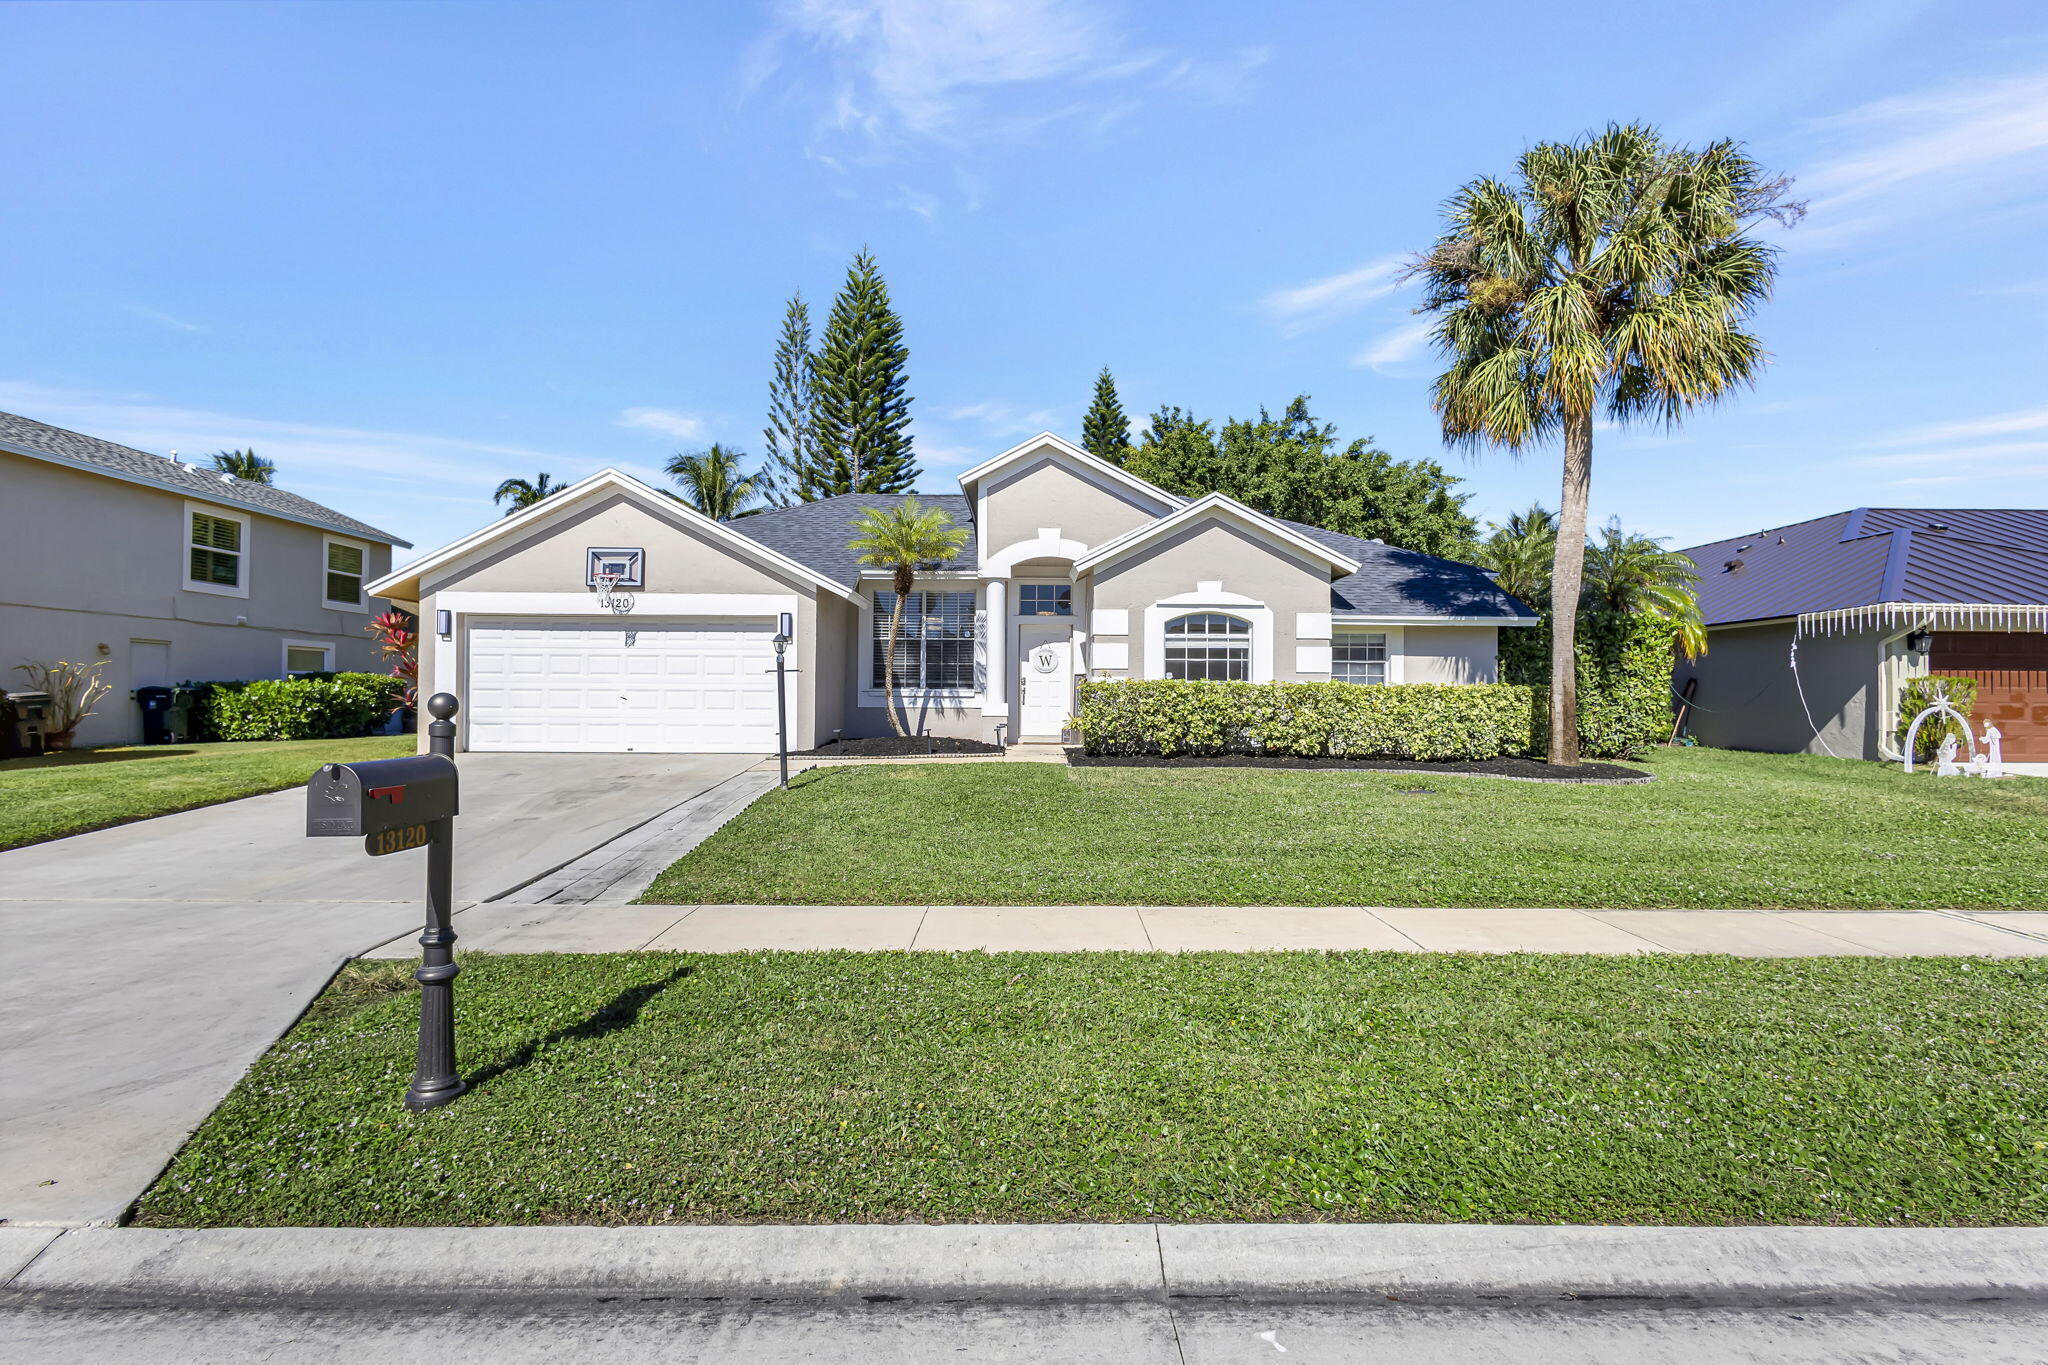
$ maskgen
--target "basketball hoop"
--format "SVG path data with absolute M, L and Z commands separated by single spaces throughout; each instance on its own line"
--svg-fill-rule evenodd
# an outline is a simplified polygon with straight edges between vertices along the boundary
M 620 591 L 618 586 L 624 575 L 617 572 L 600 572 L 595 575 L 595 583 L 599 591 L 599 601 L 603 607 L 616 614 L 624 614 L 633 610 L 634 600 L 630 593 Z

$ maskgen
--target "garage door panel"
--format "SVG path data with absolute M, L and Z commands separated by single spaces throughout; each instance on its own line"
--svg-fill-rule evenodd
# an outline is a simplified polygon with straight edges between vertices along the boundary
M 772 626 L 766 622 L 618 622 L 608 618 L 600 621 L 476 621 L 466 633 L 470 698 L 465 719 L 472 749 L 669 752 L 762 752 L 776 745 Z

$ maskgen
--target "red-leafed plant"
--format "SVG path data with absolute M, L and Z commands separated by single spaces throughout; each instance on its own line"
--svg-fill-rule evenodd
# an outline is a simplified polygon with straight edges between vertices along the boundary
M 365 628 L 376 637 L 382 656 L 391 662 L 390 674 L 404 681 L 403 708 L 414 709 L 417 705 L 418 661 L 417 657 L 418 639 L 417 618 L 403 611 L 393 609 L 377 615 Z

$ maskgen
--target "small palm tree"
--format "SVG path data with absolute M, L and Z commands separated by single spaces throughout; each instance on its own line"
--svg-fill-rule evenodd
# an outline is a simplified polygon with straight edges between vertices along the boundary
M 897 714 L 895 665 L 905 600 L 914 588 L 916 572 L 932 570 L 963 550 L 969 532 L 955 525 L 941 508 L 926 508 L 914 496 L 891 508 L 872 508 L 862 512 L 854 524 L 856 534 L 848 544 L 862 566 L 890 570 L 894 601 L 890 617 L 885 658 L 885 709 L 894 732 L 901 737 L 909 733 Z
M 1680 552 L 1665 549 L 1660 539 L 1623 531 L 1618 518 L 1610 519 L 1599 540 L 1588 545 L 1585 560 L 1585 586 L 1590 606 L 1615 613 L 1648 615 L 1667 622 L 1688 658 L 1695 658 L 1706 649 L 1706 630 L 1694 588 L 1700 579 L 1692 560 Z
M 1427 285 L 1422 309 L 1437 314 L 1432 338 L 1448 363 L 1433 390 L 1445 442 L 1470 449 L 1497 446 L 1514 451 L 1558 435 L 1564 442 L 1562 498 L 1551 583 L 1553 615 L 1548 759 L 1561 765 L 1578 762 L 1574 625 L 1583 567 L 1594 421 L 1599 410 L 1623 426 L 1643 420 L 1673 426 L 1691 409 L 1753 383 L 1767 360 L 1747 321 L 1772 291 L 1776 252 L 1744 232 L 1760 218 L 1794 223 L 1804 208 L 1786 199 L 1788 180 L 1771 178 L 1732 141 L 1697 150 L 1667 145 L 1651 127 L 1617 125 L 1571 143 L 1539 143 L 1522 154 L 1513 184 L 1486 176 L 1467 183 L 1446 203 L 1444 233 L 1413 267 Z
M 1491 523 L 1489 536 L 1480 544 L 1474 562 L 1492 572 L 1498 585 L 1523 602 L 1540 610 L 1547 604 L 1557 536 L 1557 517 L 1538 503 L 1523 512 L 1511 513 L 1505 523 Z
M 509 516 L 528 507 L 561 490 L 565 486 L 553 482 L 550 475 L 544 472 L 538 475 L 537 480 L 531 482 L 521 478 L 508 478 L 499 485 L 493 495 L 494 503 L 510 503 L 505 515 Z
M 685 500 L 707 516 L 718 521 L 728 521 L 745 514 L 766 499 L 769 489 L 769 473 L 764 468 L 747 475 L 741 472 L 742 452 L 715 443 L 698 454 L 677 454 L 665 465 L 665 470 L 682 487 Z
M 274 463 L 257 455 L 252 448 L 216 452 L 211 458 L 211 466 L 215 470 L 245 481 L 267 485 L 272 484 L 276 470 Z

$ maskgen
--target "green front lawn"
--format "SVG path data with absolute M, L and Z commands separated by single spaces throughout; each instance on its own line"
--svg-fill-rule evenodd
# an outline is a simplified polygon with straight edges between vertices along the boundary
M 411 1074 L 417 1011 L 407 962 L 354 963 L 202 1126 L 140 1206 L 140 1222 L 156 1226 L 872 1221 L 1255 1220 L 1895 1224 L 2048 1223 L 2048 963 L 2035 961 L 1344 954 L 641 954 L 470 957 L 456 990 L 461 1064 L 476 1088 L 447 1109 L 412 1117 L 399 1102 Z
M 181 744 L 94 749 L 0 762 L 0 850 L 303 784 L 322 763 L 391 757 L 414 752 L 414 736 L 382 736 L 339 740 Z
M 1069 768 L 1051 765 L 947 763 L 817 770 L 757 803 L 660 876 L 644 900 L 683 903 L 1379 905 L 1387 906 L 1886 907 L 2026 908 L 2048 904 L 2048 779 L 1944 779 L 1836 759 L 1667 748 L 1642 762 L 1659 780 L 1626 787 L 1553 785 L 1431 775 L 1235 769 Z

